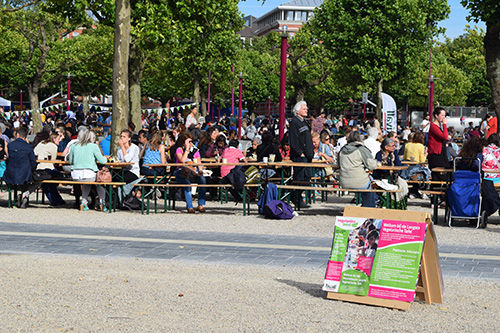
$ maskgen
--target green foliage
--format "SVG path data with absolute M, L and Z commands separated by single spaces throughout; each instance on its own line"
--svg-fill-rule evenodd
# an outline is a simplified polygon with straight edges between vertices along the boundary
M 469 18 L 476 22 L 480 21 L 484 21 L 488 24 L 494 25 L 498 25 L 500 20 L 500 8 L 499 4 L 497 0 L 462 0 L 461 4 L 471 12 Z
M 323 42 L 330 55 L 336 62 L 338 67 L 344 70 L 344 78 L 352 88 L 365 83 L 373 86 L 381 79 L 387 81 L 397 77 L 401 78 L 410 77 L 418 68 L 419 64 L 418 59 L 421 54 L 426 52 L 427 46 L 433 37 L 441 31 L 437 28 L 437 22 L 444 19 L 448 16 L 449 10 L 446 0 L 375 0 L 368 2 L 364 0 L 326 0 L 320 7 L 315 10 L 315 16 L 312 20 L 313 31 L 319 41 Z
M 448 39 L 435 49 L 439 52 L 443 52 L 450 64 L 461 70 L 466 75 L 472 84 L 471 89 L 467 96 L 467 105 L 486 105 L 491 103 L 491 94 L 489 82 L 486 78 L 486 63 L 484 57 L 484 50 L 483 41 L 485 34 L 483 30 L 467 26 L 466 33 L 452 40 Z

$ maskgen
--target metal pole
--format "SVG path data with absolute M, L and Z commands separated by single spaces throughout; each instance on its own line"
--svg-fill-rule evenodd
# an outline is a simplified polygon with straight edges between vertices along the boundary
M 22 110 L 23 106 L 22 91 L 23 90 L 20 90 L 20 110 L 22 113 L 23 108 Z
M 209 68 L 208 79 L 208 114 L 212 116 L 213 119 L 213 113 L 211 113 L 211 106 L 210 97 L 211 79 L 211 71 Z
M 433 82 L 433 78 L 431 74 L 432 53 L 432 47 L 429 52 L 429 98 L 428 111 L 428 115 L 431 116 L 433 111 L 433 86 L 434 88 Z
M 286 30 L 282 33 L 281 48 L 281 58 L 280 81 L 280 97 L 279 102 L 280 106 L 279 121 L 279 141 L 281 142 L 284 136 L 285 122 L 285 115 L 286 97 L 285 92 L 286 94 L 286 72 L 287 50 L 287 39 L 288 35 Z
M 234 80 L 233 78 L 232 85 L 232 93 L 231 97 L 232 95 L 231 106 L 231 113 L 229 114 L 234 115 Z M 232 72 L 234 77 L 234 67 L 232 67 Z
M 67 84 L 67 111 L 70 111 L 70 73 L 68 73 L 67 76 L 68 77 Z
M 238 127 L 238 140 L 241 140 L 241 130 L 242 112 L 242 88 L 243 76 L 242 72 L 240 72 L 239 85 L 239 108 Z

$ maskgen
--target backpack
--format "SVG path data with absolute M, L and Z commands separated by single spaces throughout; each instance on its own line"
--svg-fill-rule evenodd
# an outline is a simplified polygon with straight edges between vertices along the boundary
M 268 183 L 265 189 L 263 194 L 259 200 L 258 202 L 259 212 L 261 214 L 263 214 L 264 206 L 265 208 L 266 204 L 274 200 L 278 200 L 278 190 L 276 185 L 272 183 Z
M 294 217 L 293 212 L 294 214 L 293 208 L 288 204 L 282 201 L 278 200 L 273 200 L 269 202 L 264 206 L 263 214 L 266 218 L 277 219 L 291 219 Z

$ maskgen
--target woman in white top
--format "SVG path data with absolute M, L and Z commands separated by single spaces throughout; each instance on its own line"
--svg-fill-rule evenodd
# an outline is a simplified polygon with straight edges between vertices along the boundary
M 56 160 L 57 156 L 57 147 L 62 137 L 61 135 L 57 134 L 51 134 L 48 139 L 40 142 L 34 149 L 34 153 L 38 160 Z M 57 189 L 57 184 L 43 184 L 42 187 L 45 194 L 53 206 L 62 205 L 66 203 L 61 196 Z M 62 175 L 55 167 L 53 163 L 38 163 L 36 170 L 46 170 L 54 177 L 62 177 Z
M 132 133 L 129 129 L 125 129 L 121 131 L 120 141 L 118 141 L 119 145 L 117 152 L 117 157 L 118 161 L 122 162 L 133 163 L 133 164 L 124 168 L 123 181 L 127 183 L 130 183 L 138 179 L 140 175 L 139 156 L 140 150 L 135 144 L 131 143 Z
M 197 106 L 193 106 L 190 113 L 187 117 L 185 125 L 187 130 L 190 130 L 190 126 L 193 125 L 194 125 L 195 128 L 199 128 L 197 117 L 198 108 Z

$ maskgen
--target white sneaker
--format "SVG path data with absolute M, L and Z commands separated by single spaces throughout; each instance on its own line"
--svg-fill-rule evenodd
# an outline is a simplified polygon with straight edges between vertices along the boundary
M 410 194 L 409 197 L 411 199 L 415 199 L 415 196 L 412 194 Z
M 429 200 L 429 198 L 427 194 L 423 193 L 422 195 L 422 199 L 427 200 Z

